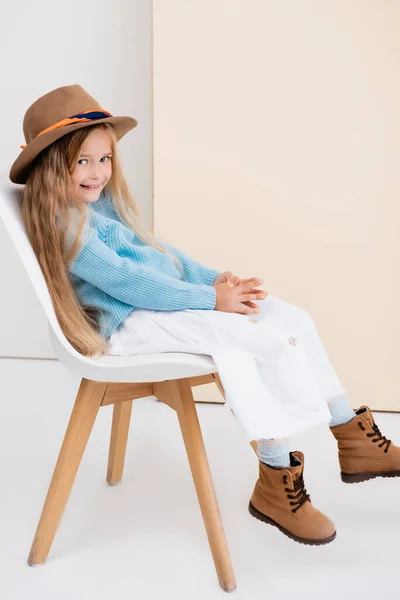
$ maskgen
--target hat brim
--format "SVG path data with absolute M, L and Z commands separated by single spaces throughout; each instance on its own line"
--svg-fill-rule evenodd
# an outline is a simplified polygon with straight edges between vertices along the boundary
M 39 154 L 43 150 L 56 140 L 75 130 L 103 123 L 108 123 L 113 126 L 118 141 L 129 131 L 137 126 L 137 121 L 131 117 L 122 117 L 109 117 L 65 126 L 42 134 L 38 136 L 27 145 L 22 151 L 12 165 L 9 175 L 10 179 L 13 183 L 24 184 L 27 180 L 32 162 Z

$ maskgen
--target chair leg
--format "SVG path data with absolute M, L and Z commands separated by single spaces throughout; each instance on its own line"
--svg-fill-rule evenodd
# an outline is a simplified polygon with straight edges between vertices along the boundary
M 226 591 L 233 591 L 236 587 L 236 583 L 226 539 L 220 514 L 202 435 L 190 383 L 186 379 L 167 382 L 169 391 L 173 398 L 174 407 L 177 413 L 187 453 L 194 482 L 212 553 L 220 585 Z
M 105 392 L 108 384 L 82 379 L 57 462 L 44 505 L 28 559 L 28 564 L 33 567 L 45 562 L 55 536 L 58 525 L 65 507 L 82 457 Z
M 132 407 L 132 400 L 114 404 L 112 426 L 108 464 L 107 475 L 107 482 L 112 486 L 117 485 L 122 479 L 126 451 Z

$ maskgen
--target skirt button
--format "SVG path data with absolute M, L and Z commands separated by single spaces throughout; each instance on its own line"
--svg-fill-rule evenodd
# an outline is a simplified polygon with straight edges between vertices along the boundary
M 293 345 L 291 346 L 296 346 L 297 343 L 295 338 L 291 337 L 288 339 L 289 343 L 289 344 Z
M 258 319 L 254 318 L 249 318 L 249 321 L 253 323 L 257 323 L 259 322 Z

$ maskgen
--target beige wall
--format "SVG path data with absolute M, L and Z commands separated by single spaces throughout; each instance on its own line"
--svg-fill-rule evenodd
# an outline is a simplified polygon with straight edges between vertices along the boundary
M 354 405 L 367 401 L 375 408 L 400 409 L 400 342 L 399 229 L 400 89 L 400 3 L 393 1 L 229 0 L 154 0 L 154 212 L 156 233 L 211 266 L 246 276 L 263 277 L 267 291 L 307 310 L 313 315 L 325 345 Z

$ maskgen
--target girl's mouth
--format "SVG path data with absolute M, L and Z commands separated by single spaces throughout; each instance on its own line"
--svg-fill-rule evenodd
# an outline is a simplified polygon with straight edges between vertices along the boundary
M 86 189 L 96 189 L 100 187 L 100 184 L 96 185 L 88 185 L 80 184 L 80 186 Z

